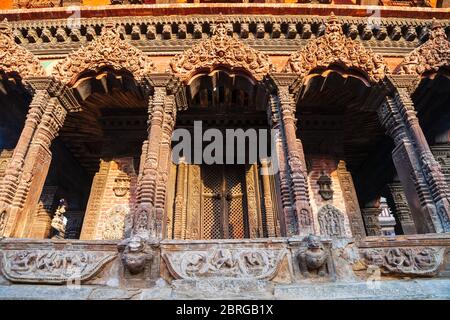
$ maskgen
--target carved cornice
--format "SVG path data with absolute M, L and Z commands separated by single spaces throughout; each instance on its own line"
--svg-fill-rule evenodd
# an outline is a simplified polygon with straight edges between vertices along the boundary
M 5 19 L 0 25 L 0 71 L 1 71 L 7 74 L 17 74 L 22 78 L 37 76 L 44 76 L 45 73 L 38 59 L 29 51 L 15 43 L 10 26 Z
M 154 70 L 153 62 L 141 51 L 120 38 L 120 34 L 110 23 L 103 31 L 102 35 L 96 38 L 87 46 L 81 48 L 56 65 L 53 70 L 53 76 L 58 80 L 65 84 L 72 85 L 83 72 L 90 71 L 98 72 L 103 68 L 112 68 L 117 71 L 125 70 L 131 73 L 137 81 L 142 80 L 145 74 Z
M 431 32 L 429 40 L 408 54 L 400 65 L 396 68 L 395 73 L 402 74 L 407 74 L 419 76 L 431 73 L 436 73 L 440 68 L 445 67 L 450 68 L 450 43 L 448 40 L 444 29 L 439 22 L 434 19 L 431 28 Z
M 326 69 L 332 65 L 336 65 L 348 69 L 354 69 L 364 73 L 370 82 L 377 83 L 383 79 L 388 70 L 381 56 L 372 52 L 370 49 L 366 49 L 361 43 L 345 36 L 342 30 L 342 26 L 332 12 L 326 23 L 326 30 L 324 35 L 316 39 L 309 41 L 305 46 L 295 53 L 291 55 L 284 69 L 284 72 L 296 73 L 301 78 L 307 76 L 313 69 L 320 68 Z
M 209 72 L 218 67 L 225 67 L 234 70 L 243 70 L 252 75 L 255 79 L 260 81 L 270 72 L 274 70 L 273 66 L 266 55 L 254 49 L 247 46 L 242 42 L 228 35 L 228 29 L 223 21 L 219 21 L 214 28 L 212 37 L 202 41 L 191 48 L 176 56 L 170 62 L 170 66 L 168 72 L 172 72 L 176 76 L 186 83 L 190 78 L 200 71 L 205 71 Z

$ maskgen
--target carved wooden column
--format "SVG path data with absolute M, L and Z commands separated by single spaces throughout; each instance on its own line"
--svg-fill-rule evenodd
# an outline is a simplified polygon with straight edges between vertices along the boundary
M 445 181 L 450 188 L 450 130 L 446 130 L 435 138 L 435 144 L 432 146 L 430 146 L 432 152 L 436 160 L 441 166 L 442 171 L 445 177 Z
M 29 237 L 39 239 L 45 239 L 50 236 L 52 216 L 53 214 L 55 199 L 57 188 L 56 186 L 44 186 L 39 202 L 36 212 L 33 216 L 32 227 Z
M 309 198 L 306 169 L 303 150 L 301 142 L 296 135 L 295 102 L 293 95 L 290 91 L 285 79 L 281 76 L 276 76 L 279 83 L 278 90 L 278 107 L 281 117 L 281 123 L 283 143 L 283 147 L 287 151 L 284 158 L 288 165 L 290 178 L 290 189 L 294 203 L 294 207 L 296 218 L 296 222 L 298 226 L 297 234 L 304 235 L 315 233 L 311 207 L 309 202 Z M 281 175 L 279 175 L 285 179 L 289 177 Z M 289 221 L 289 216 L 286 220 Z M 292 229 L 292 226 L 287 229 Z
M 394 215 L 400 224 L 401 229 L 404 234 L 415 234 L 417 233 L 415 225 L 413 220 L 411 214 L 401 183 L 399 181 L 395 181 L 395 182 L 388 184 L 388 188 L 387 201 L 392 210 Z
M 0 195 L 0 219 L 4 219 L 3 236 L 28 237 L 31 229 L 33 215 L 36 211 L 38 203 L 47 174 L 51 159 L 50 145 L 62 126 L 67 112 L 66 107 L 66 101 L 56 97 L 61 95 L 61 86 L 51 78 L 36 78 L 27 80 L 36 92 L 31 105 L 24 128 L 10 163 L 6 169 L 3 186 Z
M 134 233 L 146 238 L 162 238 L 165 222 L 166 191 L 169 173 L 171 157 L 171 137 L 175 122 L 176 110 L 175 96 L 169 93 L 169 87 L 173 83 L 170 75 L 164 74 L 152 74 L 148 76 L 147 80 L 154 89 L 154 94 L 149 100 L 149 118 L 147 150 L 143 150 L 143 163 L 138 184 L 138 194 L 137 198 L 138 204 L 135 214 L 134 229 Z
M 379 110 L 379 117 L 387 132 L 394 139 L 395 147 L 393 153 L 393 160 L 404 189 L 418 233 L 441 232 L 450 232 L 450 193 L 440 166 L 433 156 L 419 124 L 413 104 L 406 87 L 399 86 L 402 82 L 396 78 L 405 76 L 390 76 L 390 80 L 394 89 L 392 95 L 387 97 L 386 101 Z
M 263 189 L 263 198 L 265 209 L 267 228 L 267 237 L 277 237 L 276 229 L 276 225 L 277 217 L 273 214 L 275 214 L 273 208 L 271 184 L 269 173 L 269 167 L 268 169 L 269 164 L 267 159 L 261 159 L 261 170 Z
M 187 185 L 187 165 L 181 160 L 177 167 L 176 189 L 175 200 L 175 207 L 174 218 L 175 222 L 174 229 L 174 239 L 184 239 L 185 237 L 184 235 L 186 231 L 186 216 L 185 212 L 186 206 L 185 190 Z
M 380 204 L 379 199 L 378 199 L 366 204 L 364 208 L 361 209 L 366 229 L 367 235 L 370 236 L 378 236 L 382 234 L 381 227 L 379 221 L 379 216 L 381 212 Z

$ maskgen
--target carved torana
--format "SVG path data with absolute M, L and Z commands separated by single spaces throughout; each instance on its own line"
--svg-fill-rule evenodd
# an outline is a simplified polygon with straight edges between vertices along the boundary
M 30 52 L 24 48 L 16 44 L 10 27 L 6 20 L 0 23 L 0 71 L 10 75 L 17 74 L 22 78 L 45 76 L 45 73 L 38 59 Z
M 305 47 L 290 56 L 288 61 L 283 71 L 298 74 L 302 79 L 315 69 L 325 69 L 334 65 L 348 69 L 354 69 L 363 72 L 370 82 L 379 83 L 384 77 L 388 70 L 385 63 L 380 55 L 373 53 L 370 49 L 366 49 L 361 43 L 345 36 L 342 30 L 342 26 L 336 17 L 332 14 L 328 19 L 326 26 L 326 30 L 324 35 L 308 42 Z
M 420 76 L 425 74 L 436 73 L 441 68 L 446 67 L 446 68 L 450 67 L 450 43 L 445 32 L 445 30 L 438 21 L 433 20 L 429 40 L 408 54 L 396 69 L 396 73 L 401 74 L 408 74 Z
M 69 54 L 67 58 L 57 64 L 53 69 L 52 75 L 64 84 L 73 85 L 76 80 L 84 73 L 90 71 L 97 72 L 104 68 L 111 68 L 116 71 L 125 71 L 131 73 L 136 80 L 142 80 L 145 74 L 153 71 L 154 67 L 153 63 L 143 52 L 121 39 L 120 35 L 117 28 L 110 24 L 104 28 L 103 33 L 97 37 L 88 45 L 79 49 L 73 53 Z
M 195 74 L 201 71 L 209 72 L 216 68 L 224 67 L 233 70 L 242 70 L 248 72 L 257 80 L 262 80 L 265 75 L 274 70 L 273 66 L 266 55 L 246 45 L 242 42 L 228 35 L 227 27 L 223 21 L 219 21 L 214 28 L 211 38 L 206 39 L 195 45 L 181 54 L 174 57 L 170 62 L 170 68 L 167 72 L 172 72 L 183 81 L 187 81 L 192 78 Z

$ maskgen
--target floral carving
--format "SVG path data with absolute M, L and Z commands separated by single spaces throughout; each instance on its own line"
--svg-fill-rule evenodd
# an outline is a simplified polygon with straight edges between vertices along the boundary
M 230 68 L 232 70 L 243 70 L 248 72 L 257 80 L 262 80 L 265 75 L 274 70 L 273 66 L 266 55 L 254 49 L 249 47 L 240 41 L 228 35 L 228 29 L 223 21 L 219 21 L 213 31 L 212 37 L 204 40 L 195 45 L 181 54 L 176 56 L 171 60 L 168 72 L 172 72 L 183 81 L 187 81 L 200 71 L 211 71 L 215 68 L 220 67 Z
M 366 49 L 361 43 L 345 36 L 342 30 L 342 26 L 332 12 L 326 24 L 326 31 L 324 35 L 316 39 L 309 41 L 305 46 L 295 53 L 291 55 L 283 72 L 296 73 L 302 78 L 308 75 L 313 69 L 320 68 L 327 68 L 331 65 L 335 65 L 342 66 L 348 69 L 355 69 L 365 74 L 370 82 L 377 83 L 383 79 L 388 70 L 381 56 L 372 52 L 370 49 Z
M 424 276 L 436 274 L 443 260 L 444 248 L 421 247 L 413 248 L 389 248 L 379 249 L 377 248 L 364 250 L 362 253 L 366 265 L 376 266 L 381 268 L 382 273 L 400 274 Z
M 22 78 L 44 76 L 45 73 L 38 59 L 30 52 L 24 48 L 16 44 L 13 37 L 13 33 L 6 19 L 0 24 L 0 71 L 9 74 L 17 73 Z
M 98 72 L 103 68 L 112 68 L 117 71 L 125 70 L 131 73 L 136 80 L 141 80 L 146 73 L 154 70 L 153 62 L 141 51 L 120 38 L 119 32 L 111 25 L 106 25 L 102 35 L 96 38 L 88 45 L 77 50 L 55 66 L 52 75 L 62 83 L 72 85 L 83 72 L 90 71 Z
M 406 74 L 421 75 L 425 73 L 430 73 L 437 72 L 442 67 L 450 67 L 450 44 L 447 38 L 444 28 L 435 20 L 434 20 L 431 27 L 431 32 L 429 40 L 408 54 L 399 66 L 396 68 L 395 73 L 402 74 Z
M 71 280 L 78 280 L 82 281 L 90 279 L 93 276 L 107 263 L 117 256 L 113 253 L 89 252 L 58 250 L 13 250 L 9 251 L 5 251 L 3 255 L 2 271 L 6 278 L 14 282 L 35 283 L 64 283 Z
M 283 250 L 265 250 L 253 248 L 212 248 L 209 250 L 203 251 L 173 252 L 164 254 L 163 256 L 171 272 L 176 278 L 187 279 L 210 278 L 217 278 L 260 279 L 265 279 L 269 280 L 275 276 L 280 263 L 286 252 Z

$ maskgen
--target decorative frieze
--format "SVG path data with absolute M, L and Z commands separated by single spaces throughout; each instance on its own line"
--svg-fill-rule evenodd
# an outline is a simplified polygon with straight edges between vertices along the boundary
M 117 254 L 106 252 L 89 252 L 74 250 L 49 250 L 31 249 L 27 250 L 4 250 L 1 267 L 3 275 L 10 281 L 19 283 L 62 284 L 71 281 L 84 281 L 88 280 L 98 273 L 107 263 L 115 258 Z
M 275 276 L 281 261 L 286 254 L 286 250 L 268 250 L 252 248 L 241 248 L 236 246 L 228 248 L 212 248 L 208 250 L 192 251 L 167 252 L 162 255 L 172 275 L 177 279 L 190 279 L 192 280 L 204 278 L 241 279 L 270 280 Z
M 382 274 L 421 276 L 432 276 L 436 274 L 443 261 L 443 257 L 445 249 L 437 247 L 398 247 L 394 248 L 382 248 L 366 249 L 362 250 L 361 254 L 366 265 L 380 267 Z

